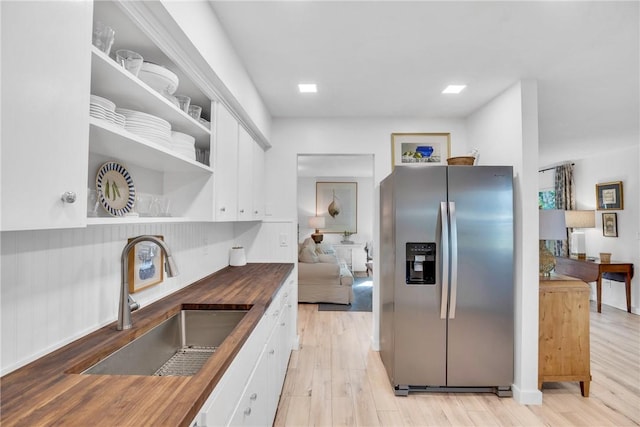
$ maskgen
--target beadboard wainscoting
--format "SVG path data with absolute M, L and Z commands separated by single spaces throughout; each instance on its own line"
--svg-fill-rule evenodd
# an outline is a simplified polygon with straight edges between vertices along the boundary
M 134 297 L 143 307 L 186 286 L 199 279 L 228 265 L 229 250 L 236 242 L 233 223 L 177 223 L 173 224 L 97 225 L 82 229 L 69 229 L 34 231 L 3 232 L 1 238 L 2 262 L 0 296 L 1 318 L 1 376 L 84 335 L 116 320 L 120 285 L 120 256 L 128 238 L 142 234 L 163 235 L 176 260 L 181 275 L 165 279 L 162 283 L 136 293 Z M 261 252 L 276 254 L 280 243 L 266 239 L 264 243 L 254 243 L 264 248 Z M 289 224 L 287 238 L 290 243 L 295 235 L 290 231 L 295 227 Z M 253 236 L 260 234 L 260 223 L 255 223 L 257 230 Z M 242 244 L 253 244 L 246 235 Z M 248 261 L 255 262 L 249 254 Z M 284 261 L 291 262 L 291 256 Z

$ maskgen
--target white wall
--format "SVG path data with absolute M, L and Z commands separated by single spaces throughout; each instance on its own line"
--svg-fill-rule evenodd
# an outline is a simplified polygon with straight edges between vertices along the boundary
M 586 250 L 587 256 L 598 257 L 600 252 L 610 252 L 614 261 L 634 263 L 636 268 L 631 291 L 633 312 L 640 315 L 640 275 L 638 261 L 640 257 L 640 208 L 639 196 L 640 192 L 638 160 L 640 148 L 638 146 L 612 152 L 603 149 L 597 156 L 574 161 L 574 177 L 576 188 L 577 209 L 596 209 L 595 184 L 622 180 L 624 209 L 616 211 L 596 211 L 596 227 L 592 229 L 585 229 Z M 626 297 L 624 283 L 603 280 L 602 303 L 626 310 Z M 602 230 L 602 212 L 613 212 L 617 213 L 618 237 L 604 237 Z M 595 284 L 592 282 L 592 299 L 595 300 Z
M 393 119 L 389 118 L 365 119 L 330 118 L 326 119 L 282 119 L 274 118 L 272 125 L 272 148 L 266 152 L 267 214 L 274 217 L 295 218 L 297 211 L 296 183 L 297 179 L 297 154 L 374 154 L 374 185 L 378 185 L 381 180 L 391 172 L 391 132 L 451 132 L 451 156 L 464 155 L 467 151 L 467 141 L 464 120 L 438 120 L 421 118 L 405 119 Z
M 356 242 L 367 242 L 373 240 L 373 221 L 375 210 L 373 198 L 374 192 L 373 178 L 357 177 L 357 178 L 345 176 L 341 177 L 332 176 L 330 177 L 299 177 L 297 190 L 298 204 L 297 216 L 299 225 L 299 234 L 298 238 L 300 242 L 309 237 L 315 230 L 308 227 L 308 217 L 315 216 L 316 208 L 316 182 L 357 182 L 357 233 L 352 235 L 350 239 Z M 342 235 L 337 233 L 324 233 L 323 242 L 332 243 L 337 243 L 344 238 Z
M 537 164 L 538 136 L 537 85 L 536 81 L 523 81 L 508 89 L 468 118 L 467 136 L 470 146 L 477 147 L 480 153 L 480 164 L 499 165 L 512 165 L 514 170 L 515 228 L 515 375 L 513 389 L 514 397 L 518 402 L 528 404 L 538 404 L 542 402 L 542 393 L 537 389 L 538 351 L 538 252 L 537 248 L 538 220 L 537 191 L 538 187 Z

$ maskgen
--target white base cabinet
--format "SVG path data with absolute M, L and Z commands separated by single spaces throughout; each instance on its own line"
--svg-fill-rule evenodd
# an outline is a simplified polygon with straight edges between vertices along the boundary
M 201 409 L 199 414 L 192 423 L 192 427 L 235 426 L 265 426 L 273 424 L 286 373 L 288 363 L 294 340 L 293 316 L 295 279 L 291 275 L 275 297 L 260 321 L 235 358 Z

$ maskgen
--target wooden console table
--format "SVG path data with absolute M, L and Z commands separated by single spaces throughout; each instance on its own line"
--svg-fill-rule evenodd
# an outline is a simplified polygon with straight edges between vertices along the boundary
M 591 378 L 590 369 L 589 303 L 590 287 L 583 281 L 570 277 L 553 274 L 549 277 L 540 277 L 539 286 L 539 347 L 538 388 L 542 389 L 543 382 L 567 381 L 579 381 L 582 396 L 588 397 Z
M 556 265 L 555 272 L 564 275 L 575 277 L 587 282 L 596 282 L 597 286 L 597 312 L 601 313 L 601 299 L 602 289 L 601 284 L 602 274 L 606 272 L 611 273 L 621 273 L 625 274 L 626 299 L 627 305 L 627 312 L 631 313 L 631 280 L 633 276 L 633 263 L 621 263 L 617 262 L 603 263 L 598 260 L 592 261 L 570 257 L 556 257 Z

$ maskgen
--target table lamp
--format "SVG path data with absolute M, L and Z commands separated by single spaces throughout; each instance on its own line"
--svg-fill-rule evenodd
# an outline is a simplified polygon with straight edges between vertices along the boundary
M 595 228 L 595 210 L 567 210 L 565 213 L 566 228 L 573 228 L 570 239 L 570 254 L 573 256 L 577 256 L 578 259 L 586 259 L 586 254 L 585 235 L 584 231 L 579 229 L 588 228 Z
M 323 239 L 323 235 L 318 230 L 325 227 L 325 217 L 313 216 L 315 217 L 309 217 L 309 227 L 315 229 L 315 234 L 314 232 L 311 236 L 316 244 L 321 243 Z
M 539 274 L 543 276 L 549 276 L 552 270 L 555 268 L 556 262 L 554 255 L 549 251 L 545 244 L 545 240 L 566 240 L 567 234 L 564 210 L 551 209 L 549 210 L 539 210 Z

